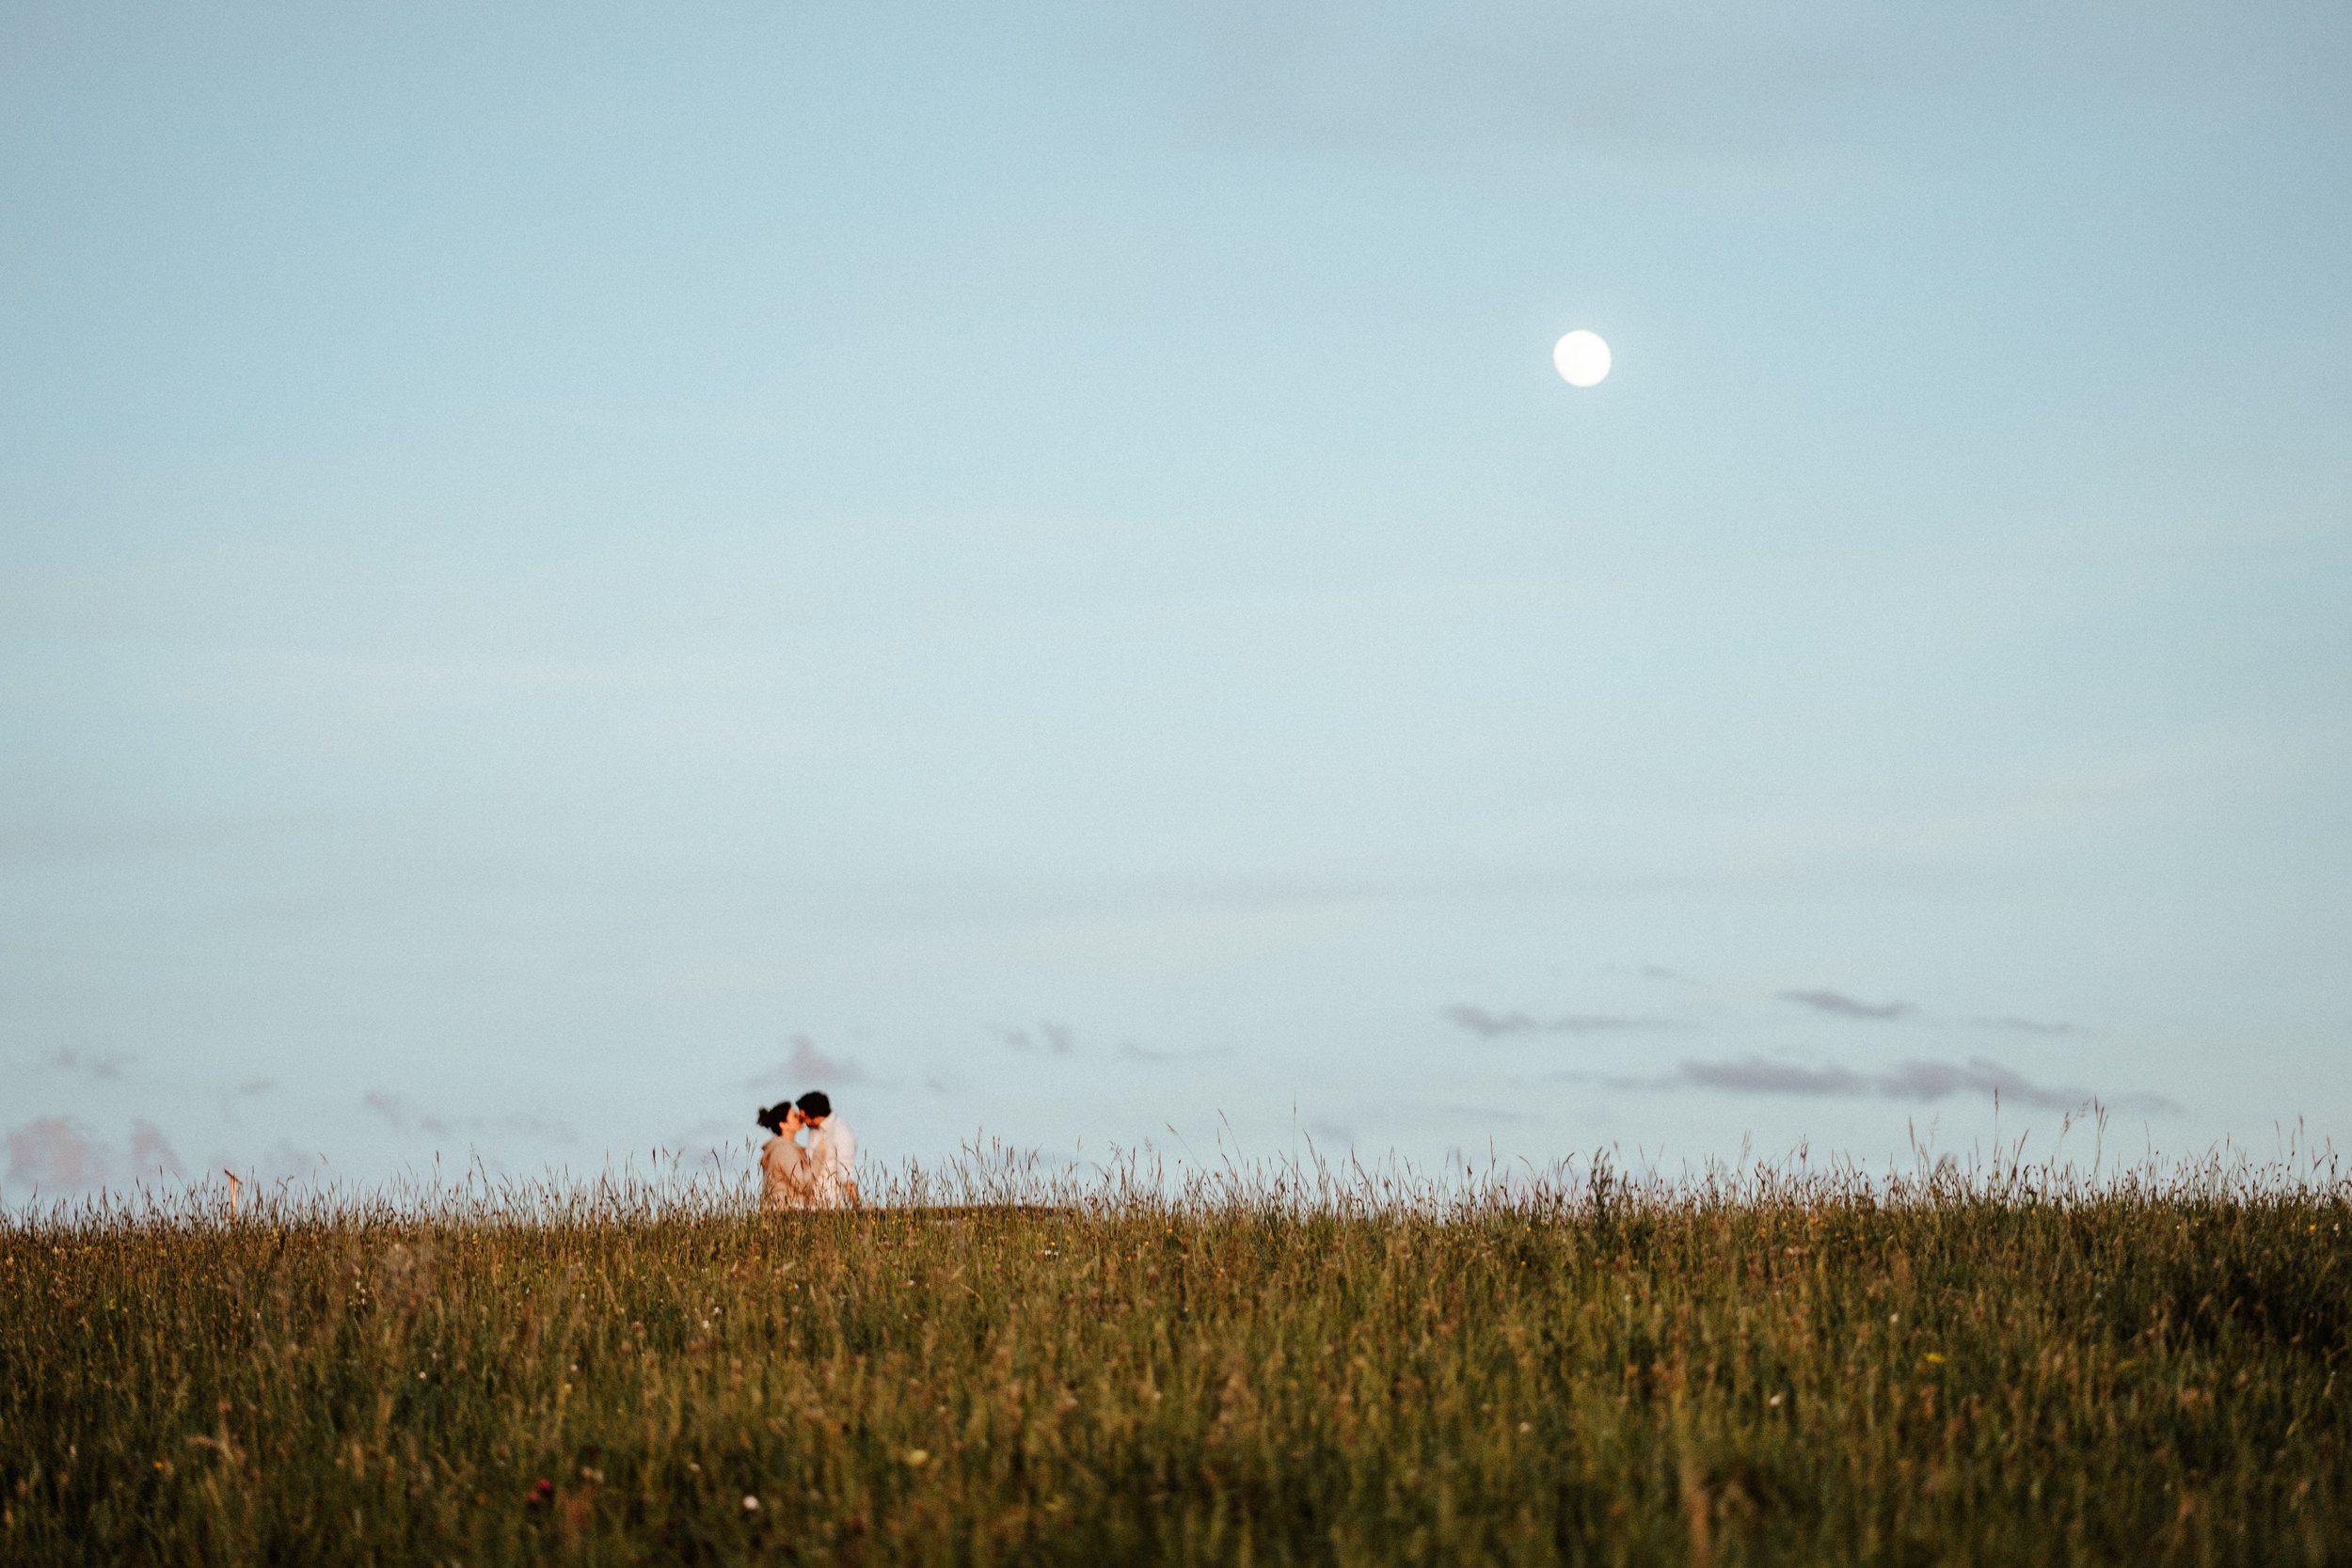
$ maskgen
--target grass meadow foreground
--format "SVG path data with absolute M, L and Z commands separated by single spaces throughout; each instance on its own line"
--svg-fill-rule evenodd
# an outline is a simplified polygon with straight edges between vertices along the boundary
M 1627 1183 L 1602 1167 L 1575 1180 L 1442 1191 L 1380 1176 L 1225 1178 L 1175 1193 L 1131 1176 L 1089 1185 L 908 1178 L 884 1208 L 764 1219 L 727 1194 L 640 1184 L 264 1203 L 232 1222 L 210 1196 L 165 1207 L 62 1210 L 0 1223 L 0 1560 L 11 1563 L 682 1562 L 2322 1563 L 2352 1561 L 2351 1213 L 2334 1174 L 2216 1164 L 2084 1184 L 2042 1170 L 1872 1179 L 1772 1171 Z

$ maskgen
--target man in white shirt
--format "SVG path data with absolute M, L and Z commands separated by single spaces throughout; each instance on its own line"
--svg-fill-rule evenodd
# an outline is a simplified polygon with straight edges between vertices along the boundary
M 854 1207 L 859 1201 L 854 1167 L 857 1141 L 854 1132 L 832 1109 L 829 1097 L 821 1090 L 805 1093 L 796 1104 L 802 1120 L 811 1131 L 805 1150 L 810 1205 L 818 1208 Z

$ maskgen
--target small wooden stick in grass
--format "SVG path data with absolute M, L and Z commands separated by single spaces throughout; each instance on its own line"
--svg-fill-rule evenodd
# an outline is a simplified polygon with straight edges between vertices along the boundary
M 230 1215 L 232 1223 L 237 1219 L 239 1193 L 241 1184 L 239 1177 L 233 1170 L 224 1168 L 224 1174 L 229 1181 Z

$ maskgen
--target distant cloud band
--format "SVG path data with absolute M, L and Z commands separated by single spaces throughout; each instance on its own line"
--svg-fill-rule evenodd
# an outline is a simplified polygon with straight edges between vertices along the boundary
M 2040 1085 L 2001 1065 L 1979 1056 L 1962 1064 L 1921 1059 L 1907 1061 L 1885 1072 L 1867 1073 L 1841 1067 L 1811 1068 L 1756 1057 L 1710 1061 L 1686 1060 L 1671 1074 L 1637 1085 L 1657 1088 L 1696 1087 L 1743 1095 L 1825 1098 L 1869 1097 L 1931 1102 L 1961 1094 L 1994 1096 L 2017 1104 L 2043 1109 L 2074 1110 L 2096 1100 L 2113 1108 L 2169 1112 L 2179 1107 L 2156 1095 L 2096 1096 L 2090 1089 Z
M 1859 1020 L 1893 1021 L 1915 1015 L 1918 1010 L 1915 1005 L 1906 1002 L 1869 1003 L 1833 990 L 1786 990 L 1777 993 L 1779 998 L 1826 1014 Z
M 68 1117 L 40 1117 L 9 1131 L 5 1137 L 8 1185 L 55 1194 L 89 1192 L 119 1183 L 183 1176 L 183 1164 L 161 1131 L 144 1119 L 132 1122 L 128 1159 L 110 1145 Z
M 1464 1030 L 1488 1039 L 1529 1034 L 1589 1035 L 1613 1032 L 1667 1029 L 1680 1026 L 1669 1020 L 1614 1015 L 1573 1014 L 1540 1019 L 1522 1010 L 1500 1012 L 1470 1004 L 1453 1004 L 1441 1009 L 1441 1016 Z
M 557 1119 L 518 1112 L 498 1117 L 450 1117 L 421 1109 L 394 1093 L 376 1088 L 362 1095 L 360 1108 L 383 1119 L 399 1134 L 419 1131 L 434 1138 L 477 1137 L 495 1132 L 516 1133 L 558 1142 L 570 1141 L 578 1136 L 572 1128 Z

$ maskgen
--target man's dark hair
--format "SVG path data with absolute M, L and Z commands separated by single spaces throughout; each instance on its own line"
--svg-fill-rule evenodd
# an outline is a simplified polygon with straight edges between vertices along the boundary
M 813 1119 L 822 1118 L 833 1114 L 828 1095 L 820 1090 L 812 1090 L 803 1095 L 798 1101 L 798 1105 L 803 1116 Z
M 785 1117 L 792 1107 L 792 1101 L 787 1100 L 771 1106 L 759 1109 L 755 1112 L 755 1124 L 772 1133 L 780 1133 Z

